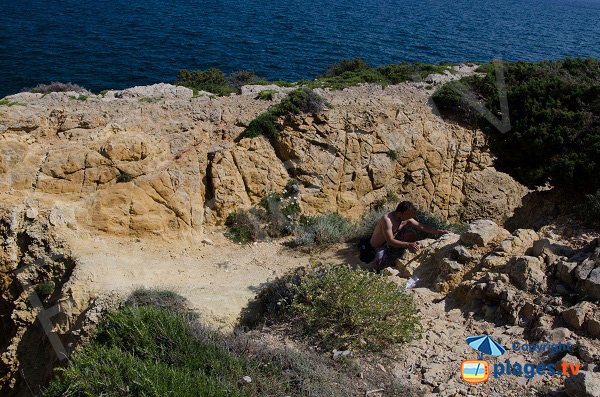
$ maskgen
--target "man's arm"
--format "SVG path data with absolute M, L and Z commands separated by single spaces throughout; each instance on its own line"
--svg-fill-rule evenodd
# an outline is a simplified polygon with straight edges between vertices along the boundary
M 408 222 L 416 228 L 421 231 L 431 234 L 444 234 L 449 233 L 449 231 L 430 227 L 425 225 L 420 224 L 417 220 L 411 218 Z
M 414 250 L 418 248 L 418 243 L 410 242 L 406 242 L 395 239 L 393 231 L 392 223 L 386 216 L 384 219 L 384 234 L 386 241 L 389 246 L 401 248 L 408 248 Z

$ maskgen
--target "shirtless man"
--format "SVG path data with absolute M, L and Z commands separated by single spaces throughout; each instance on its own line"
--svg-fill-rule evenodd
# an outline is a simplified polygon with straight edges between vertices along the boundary
M 381 270 L 384 260 L 386 249 L 390 247 L 407 248 L 414 252 L 420 248 L 415 236 L 412 232 L 405 230 L 405 226 L 409 224 L 415 228 L 429 234 L 444 234 L 449 232 L 419 224 L 414 218 L 417 212 L 416 207 L 409 201 L 404 201 L 398 204 L 396 210 L 385 215 L 379 220 L 371 237 L 370 242 L 376 253 L 373 263 L 375 270 Z

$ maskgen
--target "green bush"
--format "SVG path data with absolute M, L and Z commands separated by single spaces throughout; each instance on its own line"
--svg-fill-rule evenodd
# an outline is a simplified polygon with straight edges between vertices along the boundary
M 511 129 L 503 134 L 471 108 L 460 93 L 459 83 L 475 94 L 482 104 L 499 117 L 500 107 L 495 74 L 495 65 L 487 65 L 478 69 L 486 75 L 465 77 L 458 82 L 447 83 L 436 91 L 433 98 L 442 113 L 464 123 L 482 128 L 489 137 L 490 147 L 497 158 L 496 168 L 508 173 L 529 187 L 541 186 L 548 182 L 557 187 L 571 189 L 583 193 L 591 193 L 600 188 L 600 97 L 600 61 L 593 59 L 566 59 L 557 61 L 546 61 L 537 63 L 505 62 L 504 67 Z
M 82 95 L 75 96 L 71 96 L 68 98 L 75 100 L 81 101 L 85 101 L 89 98 L 88 97 L 87 95 L 80 94 Z
M 44 396 L 63 396 L 67 395 L 88 396 L 182 396 L 261 396 L 265 394 L 282 395 L 291 392 L 289 383 L 280 370 L 264 363 L 249 361 L 227 350 L 223 343 L 219 343 L 220 336 L 196 326 L 195 319 L 184 312 L 170 311 L 149 305 L 126 306 L 110 314 L 101 323 L 91 342 L 82 351 L 73 354 L 68 367 L 57 370 L 57 374 L 45 392 Z M 150 296 L 154 293 L 145 291 L 145 296 L 154 302 L 163 298 Z M 251 376 L 252 382 L 248 384 L 242 380 L 244 376 Z
M 236 88 L 228 81 L 224 73 L 220 69 L 212 68 L 207 70 L 193 70 L 195 71 L 181 70 L 177 75 L 177 79 L 175 84 L 183 86 L 200 91 L 207 91 L 214 94 L 222 96 L 230 95 L 232 93 L 236 92 Z
M 593 194 L 586 195 L 580 204 L 576 205 L 575 210 L 578 215 L 585 223 L 595 227 L 600 227 L 600 189 Z
M 91 94 L 90 91 L 79 85 L 71 83 L 53 82 L 47 84 L 39 84 L 33 88 L 28 91 L 35 93 L 47 94 L 53 92 L 66 92 L 73 91 L 87 95 Z
M 346 265 L 341 266 L 318 266 L 304 273 L 293 274 L 277 281 L 259 297 L 266 306 L 269 315 L 276 314 L 275 320 L 290 322 L 302 330 L 305 335 L 315 339 L 320 346 L 326 349 L 380 350 L 395 344 L 408 342 L 420 336 L 420 326 L 412 296 L 399 289 L 397 285 L 374 273 L 361 270 L 355 270 Z
M 269 101 L 273 100 L 274 96 L 277 93 L 273 90 L 262 90 L 264 91 L 260 91 L 257 96 L 256 99 L 262 100 Z
M 42 297 L 48 296 L 52 294 L 54 292 L 55 288 L 55 284 L 52 280 L 48 280 L 40 283 L 35 286 L 35 292 Z
M 302 216 L 294 232 L 294 237 L 293 244 L 300 246 L 320 246 L 344 242 L 356 236 L 356 226 L 349 220 L 337 213 L 328 213 L 323 215 L 311 216 Z
M 323 88 L 342 89 L 348 87 L 366 83 L 372 83 L 384 86 L 392 84 L 397 84 L 408 81 L 418 81 L 430 74 L 435 73 L 441 74 L 450 68 L 451 65 L 445 64 L 435 65 L 419 63 L 409 64 L 408 63 L 398 64 L 384 65 L 376 67 L 370 65 L 364 60 L 359 58 L 355 59 L 344 60 L 336 64 L 329 66 L 325 72 L 316 79 L 302 82 L 306 87 L 315 88 L 319 87 Z
M 233 241 L 237 243 L 245 243 L 262 240 L 268 237 L 281 237 L 291 235 L 300 217 L 300 208 L 296 193 L 286 190 L 287 194 L 283 195 L 272 191 L 262 198 L 258 206 L 243 210 L 239 210 L 229 215 L 225 224 L 229 228 L 225 235 Z M 296 186 L 289 183 L 288 186 Z
M 0 106 L 8 106 L 8 107 L 20 105 L 21 106 L 23 106 L 24 105 L 16 101 L 12 101 L 5 99 L 0 99 Z
M 301 113 L 316 113 L 320 112 L 327 106 L 327 102 L 321 97 L 308 88 L 300 88 L 290 92 L 280 103 L 270 107 L 267 111 L 260 114 L 253 120 L 250 123 L 243 135 L 245 137 L 256 137 L 262 135 L 266 136 L 270 138 L 275 138 L 279 132 L 279 128 L 277 124 L 277 119 L 283 116 L 288 116 Z
M 117 176 L 116 181 L 118 183 L 124 183 L 131 182 L 134 178 L 134 176 L 126 172 L 122 172 Z
M 254 241 L 258 241 L 264 238 L 265 234 L 261 227 L 261 222 L 254 211 L 243 209 L 238 210 L 229 214 L 226 220 L 225 225 L 228 229 L 224 236 L 236 243 L 246 244 Z

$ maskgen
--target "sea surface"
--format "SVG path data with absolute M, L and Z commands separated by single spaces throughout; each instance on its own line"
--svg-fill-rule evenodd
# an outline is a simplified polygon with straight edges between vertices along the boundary
M 361 57 L 374 65 L 404 62 L 442 62 L 487 61 L 495 58 L 531 61 L 579 56 L 600 57 L 600 0 L 335 0 L 92 0 L 6 0 L 0 7 L 0 97 L 42 83 L 53 81 L 74 82 L 95 91 L 161 82 L 173 82 L 179 69 L 201 69 L 216 67 L 228 72 L 244 69 L 252 70 L 264 78 L 294 80 L 314 77 L 329 65 L 343 59 Z

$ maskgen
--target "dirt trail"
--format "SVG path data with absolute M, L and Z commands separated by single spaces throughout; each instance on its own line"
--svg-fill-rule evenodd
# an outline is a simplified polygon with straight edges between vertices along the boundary
M 285 247 L 278 243 L 265 242 L 244 246 L 237 245 L 229 241 L 218 232 L 209 235 L 214 244 L 183 241 L 166 242 L 161 240 L 130 239 L 73 234 L 67 237 L 67 242 L 74 252 L 78 262 L 70 283 L 72 289 L 82 294 L 94 297 L 112 292 L 125 296 L 138 287 L 170 289 L 184 296 L 205 320 L 220 328 L 230 328 L 235 322 L 241 310 L 256 293 L 260 286 L 292 269 L 306 265 L 310 262 L 311 256 Z M 329 262 L 339 262 L 343 260 L 327 254 Z

